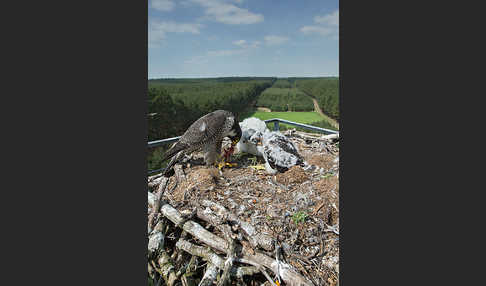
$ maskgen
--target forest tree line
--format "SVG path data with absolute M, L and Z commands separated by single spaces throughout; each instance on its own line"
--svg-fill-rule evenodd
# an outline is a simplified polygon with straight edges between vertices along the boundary
M 295 84 L 299 89 L 312 96 L 317 100 L 320 107 L 327 115 L 339 121 L 339 78 L 333 77 L 328 77 L 326 78 L 314 78 L 310 79 L 302 78 L 296 78 L 292 79 L 292 82 L 295 81 Z
M 286 88 L 275 87 L 275 83 L 271 88 L 266 89 L 259 97 L 256 104 L 257 107 L 266 107 L 274 111 L 314 111 L 314 106 L 311 98 L 296 88 L 290 88 L 290 83 L 288 81 L 289 87 Z M 283 84 L 278 85 L 282 86 Z

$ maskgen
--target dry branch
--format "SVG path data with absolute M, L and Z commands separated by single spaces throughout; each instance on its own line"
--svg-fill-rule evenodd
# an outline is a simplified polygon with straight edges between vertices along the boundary
M 187 221 L 181 226 L 184 230 L 212 248 L 227 254 L 229 247 L 225 240 L 213 234 L 205 229 L 200 225 L 192 221 Z M 290 265 L 286 263 L 280 262 L 280 272 L 282 280 L 289 285 L 313 285 L 308 280 L 301 275 Z M 245 261 L 250 264 L 258 266 L 264 266 L 270 269 L 276 274 L 278 270 L 278 264 L 276 260 L 262 253 L 248 254 L 242 253 L 242 256 L 239 260 Z M 168 204 L 166 204 L 161 207 L 161 213 L 176 225 L 180 225 L 184 220 L 178 211 Z
M 203 277 L 198 286 L 211 286 L 216 279 L 216 277 L 218 273 L 218 268 L 213 264 L 209 262 L 208 263 L 207 268 L 205 273 Z
M 160 206 L 160 202 L 163 195 L 166 187 L 169 181 L 169 178 L 163 177 L 161 181 L 157 190 L 153 196 L 148 195 L 148 203 L 150 206 L 150 200 L 153 199 L 151 206 L 152 208 L 152 212 L 149 216 L 148 223 L 148 228 L 150 229 L 153 224 L 153 222 L 155 218 L 159 212 Z
M 229 285 L 230 281 L 230 273 L 233 265 L 233 261 L 236 255 L 235 250 L 235 241 L 230 237 L 228 237 L 229 241 L 229 247 L 227 255 L 227 258 L 224 264 L 223 273 L 218 284 L 218 286 L 225 286 Z
M 174 166 L 175 176 L 178 184 L 181 184 L 186 178 L 184 172 L 182 168 L 182 165 L 178 164 L 177 164 Z
M 158 173 L 158 174 L 151 176 L 148 177 L 148 182 L 152 182 L 157 179 L 162 177 L 163 175 L 162 173 Z
M 207 200 L 202 200 L 200 204 L 213 210 L 214 210 L 214 215 L 218 216 L 222 221 L 229 221 L 238 224 L 243 231 L 244 237 L 249 241 L 253 248 L 260 247 L 268 251 L 272 251 L 274 247 L 273 238 L 267 234 L 263 233 L 258 233 L 255 228 L 249 223 L 245 221 L 240 220 L 236 215 L 228 211 L 225 207 L 211 201 Z
M 163 231 L 165 225 L 163 221 L 159 221 L 152 232 L 149 237 L 148 247 L 149 253 L 153 253 L 163 249 L 165 238 Z
M 183 239 L 179 239 L 177 243 L 176 242 L 176 247 L 185 251 L 193 255 L 201 257 L 208 262 L 208 264 L 214 265 L 216 267 L 223 270 L 225 265 L 225 260 L 210 249 L 206 247 L 196 245 L 189 242 Z M 231 274 L 239 278 L 240 278 L 246 275 L 252 275 L 260 271 L 255 267 L 241 266 L 231 270 Z
M 161 275 L 165 281 L 166 285 L 170 286 L 174 285 L 174 284 L 177 279 L 177 277 L 174 271 L 175 267 L 173 265 L 172 259 L 170 258 L 166 252 L 162 252 L 158 262 L 160 269 L 156 269 Z
M 153 207 L 155 199 L 155 195 L 153 193 L 149 192 L 148 193 L 148 205 L 149 207 Z

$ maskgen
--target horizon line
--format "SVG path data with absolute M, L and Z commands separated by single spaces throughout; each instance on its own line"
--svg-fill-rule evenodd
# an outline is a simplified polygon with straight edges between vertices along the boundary
M 339 77 L 339 75 L 318 75 L 314 76 L 191 76 L 193 77 L 188 76 L 176 77 L 178 76 L 172 77 L 156 77 L 148 78 L 148 80 L 161 79 L 185 79 L 206 78 L 228 78 L 235 77 L 233 78 L 244 77 L 251 77 L 260 78 L 264 77 L 279 78 L 294 78 L 292 77 L 299 78 L 303 78 L 310 77 L 308 78 L 321 77 Z

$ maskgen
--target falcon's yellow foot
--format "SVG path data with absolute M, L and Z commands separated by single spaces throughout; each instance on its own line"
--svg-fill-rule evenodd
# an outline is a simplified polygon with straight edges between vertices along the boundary
M 234 163 L 226 162 L 223 160 L 214 164 L 216 168 L 217 167 L 220 171 L 221 170 L 226 166 L 230 167 L 234 167 L 237 166 L 237 163 Z
M 214 166 L 220 170 L 225 166 L 225 161 L 223 157 L 219 157 L 214 164 Z
M 258 164 L 260 165 L 254 165 L 248 167 L 255 169 L 256 170 L 265 170 L 265 166 L 262 164 Z
M 219 170 L 223 170 L 222 169 L 225 165 L 225 163 L 226 162 L 222 161 L 216 164 L 216 165 Z
M 235 163 L 225 162 L 225 165 L 231 167 L 235 167 L 239 164 Z

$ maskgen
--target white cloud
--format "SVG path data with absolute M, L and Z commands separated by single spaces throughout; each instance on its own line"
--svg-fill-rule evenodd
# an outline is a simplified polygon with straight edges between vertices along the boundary
M 264 37 L 265 44 L 270 46 L 275 45 L 279 45 L 284 43 L 288 41 L 289 39 L 289 38 L 281 36 L 271 35 L 269 35 Z
M 205 9 L 204 13 L 209 19 L 226 24 L 230 24 L 234 25 L 241 24 L 252 24 L 260 22 L 264 20 L 263 15 L 250 12 L 246 9 L 240 8 L 232 4 L 226 3 L 219 0 L 192 0 L 192 2 L 196 3 L 204 7 Z
M 208 51 L 207 54 L 209 56 L 228 56 L 241 54 L 245 52 L 247 50 L 243 49 L 239 49 L 235 50 L 218 50 Z
M 233 44 L 238 46 L 242 48 L 257 48 L 260 44 L 260 42 L 259 41 L 255 41 L 250 44 L 245 40 L 237 40 L 239 41 L 234 41 L 232 42 Z
M 173 1 L 169 0 L 151 0 L 151 6 L 152 8 L 160 11 L 164 11 L 164 12 L 173 10 L 175 6 L 175 4 Z
M 233 41 L 233 44 L 238 46 L 242 46 L 246 45 L 246 40 L 239 40 L 237 41 Z
M 237 40 L 232 42 L 232 43 L 240 48 L 236 49 L 214 50 L 212 50 L 207 52 L 207 56 L 217 56 L 215 57 L 224 56 L 230 56 L 235 55 L 246 54 L 253 50 L 253 49 L 258 48 L 261 43 L 260 41 L 255 41 L 251 42 L 251 43 L 245 40 Z
M 305 34 L 310 34 L 315 33 L 319 34 L 323 36 L 327 36 L 333 34 L 335 30 L 328 27 L 316 26 L 305 26 L 301 28 L 300 31 Z
M 312 34 L 318 34 L 322 36 L 328 36 L 334 39 L 338 39 L 339 31 L 339 12 L 340 11 L 336 10 L 331 13 L 321 16 L 315 16 L 314 21 L 317 25 L 304 26 L 299 29 L 302 33 L 307 35 Z
M 192 58 L 183 62 L 186 64 L 188 64 L 192 65 L 197 64 L 205 64 L 209 61 L 207 57 L 203 56 L 196 56 Z
M 166 33 L 185 33 L 200 34 L 200 29 L 204 26 L 201 24 L 185 23 L 167 22 L 155 21 L 151 21 L 149 24 L 148 38 L 149 40 L 149 47 L 157 47 L 166 37 Z
M 326 24 L 330 26 L 339 26 L 339 11 L 337 10 L 329 14 L 322 16 L 315 16 L 313 21 L 319 24 Z
M 258 41 L 255 41 L 248 47 L 253 48 L 257 48 L 260 44 L 262 42 Z

